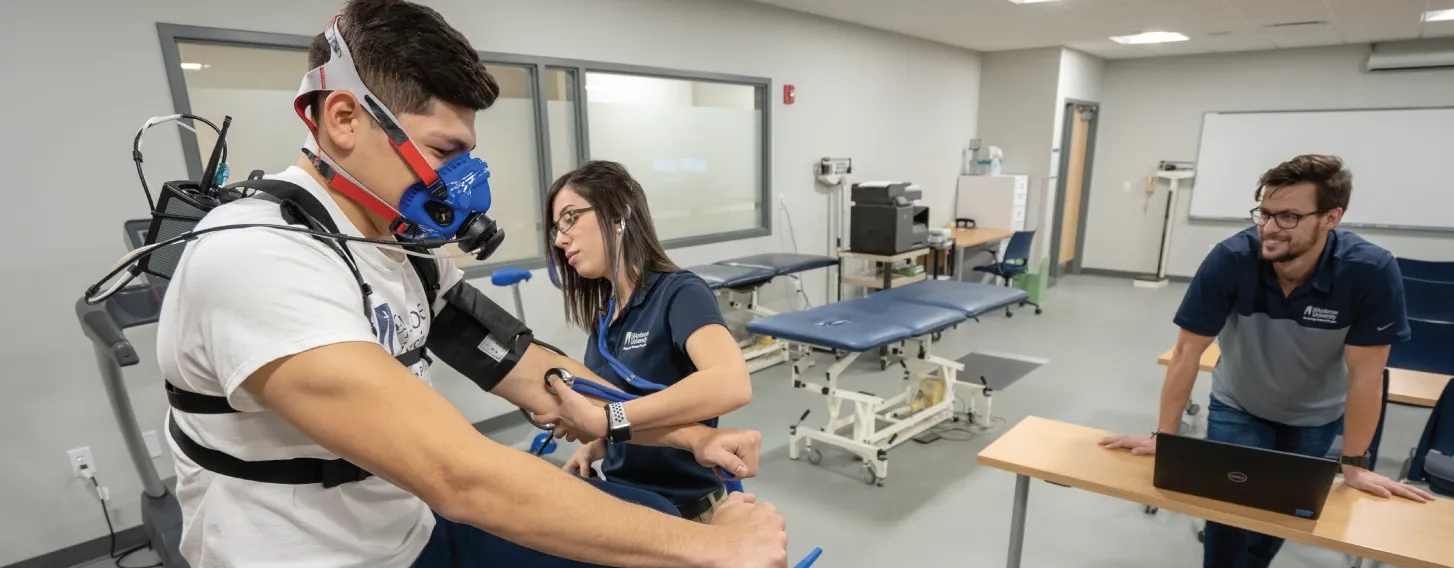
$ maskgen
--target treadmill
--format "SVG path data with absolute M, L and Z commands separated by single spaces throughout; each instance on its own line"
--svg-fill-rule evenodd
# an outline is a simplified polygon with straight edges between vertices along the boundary
M 125 384 L 122 368 L 138 364 L 139 358 L 131 343 L 124 334 L 124 330 L 154 323 L 158 320 L 166 282 L 146 274 L 137 280 L 144 282 L 127 286 L 101 304 L 89 305 L 82 299 L 77 301 L 75 310 L 82 329 L 92 343 L 104 386 L 129 454 L 142 482 L 141 513 L 143 529 L 151 548 L 159 557 L 163 568 L 191 568 L 179 551 L 182 529 L 182 514 L 179 503 L 168 487 L 175 487 L 174 479 L 165 482 L 158 474 L 146 445 Z M 150 219 L 129 221 L 124 224 L 129 248 L 135 249 L 144 243 Z

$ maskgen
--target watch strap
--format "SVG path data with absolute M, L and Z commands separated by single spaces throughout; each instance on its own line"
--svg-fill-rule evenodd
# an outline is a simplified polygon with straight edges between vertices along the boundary
M 622 403 L 618 402 L 613 402 L 606 405 L 605 410 L 607 414 L 608 425 L 607 426 L 607 439 L 609 443 L 623 443 L 631 440 L 631 425 L 628 420 Z

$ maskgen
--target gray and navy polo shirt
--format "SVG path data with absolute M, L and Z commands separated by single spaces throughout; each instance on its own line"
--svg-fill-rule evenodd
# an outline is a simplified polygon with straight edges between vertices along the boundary
M 1343 416 L 1348 387 L 1348 375 L 1344 357 L 1344 345 L 1367 346 L 1389 345 L 1407 340 L 1411 332 L 1406 319 L 1401 275 L 1393 254 L 1348 231 L 1331 230 L 1314 275 L 1285 297 L 1270 263 L 1261 260 L 1259 231 L 1254 226 L 1219 243 L 1200 265 L 1173 322 L 1193 334 L 1216 337 L 1223 353 L 1213 372 L 1213 395 L 1222 402 L 1269 421 L 1296 426 L 1322 426 Z

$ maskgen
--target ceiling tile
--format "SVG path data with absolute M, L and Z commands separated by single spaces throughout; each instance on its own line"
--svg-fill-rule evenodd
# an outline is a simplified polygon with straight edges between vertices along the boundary
M 1325 0 L 1223 0 L 1231 9 L 1253 24 L 1260 25 L 1288 22 L 1327 20 L 1332 17 Z
M 1281 33 L 1264 33 L 1263 37 L 1277 48 L 1309 47 L 1314 46 L 1337 45 L 1343 42 L 1335 30 L 1326 27 L 1318 31 L 1311 32 Z
M 1226 51 L 1242 51 L 1266 49 L 1271 49 L 1276 47 L 1259 33 L 1241 31 L 1223 35 L 1209 36 L 1198 40 L 1211 51 L 1221 52 Z

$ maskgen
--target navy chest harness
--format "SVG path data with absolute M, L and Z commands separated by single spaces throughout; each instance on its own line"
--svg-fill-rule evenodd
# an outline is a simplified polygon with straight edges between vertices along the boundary
M 225 476 L 266 483 L 304 485 L 320 484 L 327 488 L 367 479 L 371 473 L 343 459 L 297 458 L 279 460 L 247 461 L 202 445 L 185 434 L 173 416 L 169 416 L 169 434 L 182 453 L 202 468 Z M 256 190 L 251 196 L 279 204 L 286 222 L 322 232 L 337 234 L 339 230 L 325 207 L 308 191 L 292 183 L 269 179 L 254 179 L 234 185 Z M 168 382 L 164 385 L 170 406 L 176 411 L 192 414 L 231 414 L 240 412 L 231 406 L 225 397 L 207 395 L 183 390 Z M 363 279 L 352 253 L 337 240 L 315 235 L 318 240 L 340 255 L 362 290 L 365 318 L 374 326 L 370 301 L 372 289 Z M 431 311 L 439 291 L 439 273 L 433 257 L 407 255 L 423 285 Z M 394 357 L 407 368 L 422 360 L 432 363 L 423 346 Z M 428 252 L 424 248 L 406 247 L 417 252 Z

